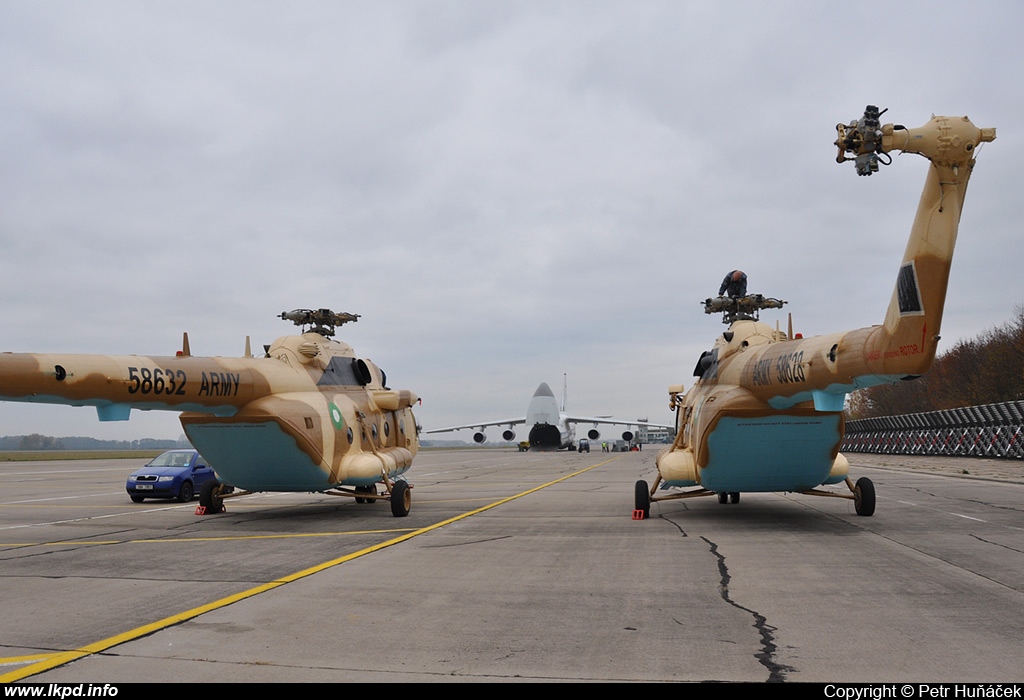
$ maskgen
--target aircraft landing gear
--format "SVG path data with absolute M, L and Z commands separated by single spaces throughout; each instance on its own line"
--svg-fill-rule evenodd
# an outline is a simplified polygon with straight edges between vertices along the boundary
M 407 516 L 411 507 L 411 493 L 408 483 L 403 480 L 396 480 L 392 485 L 390 500 L 392 513 L 396 517 L 403 517 Z
M 650 493 L 647 482 L 643 480 L 638 480 L 635 485 L 635 505 L 633 515 L 633 520 L 642 520 L 649 518 L 650 506 Z
M 874 514 L 876 501 L 874 484 L 868 477 L 862 477 L 857 481 L 853 490 L 854 496 L 855 510 L 858 515 L 865 516 L 870 516 Z
M 358 486 L 354 489 L 357 494 L 375 494 L 376 491 L 374 486 Z M 357 504 L 373 503 L 377 500 L 374 498 L 368 498 L 356 495 L 355 500 Z
M 214 480 L 209 480 L 202 485 L 200 492 L 200 504 L 197 510 L 197 515 L 207 515 L 220 513 L 225 511 L 221 494 L 222 484 L 218 481 Z
M 739 503 L 740 499 L 740 492 L 730 492 L 729 495 L 730 501 L 733 505 Z
M 717 494 L 719 504 L 728 504 L 728 497 L 730 495 L 726 492 L 721 492 Z

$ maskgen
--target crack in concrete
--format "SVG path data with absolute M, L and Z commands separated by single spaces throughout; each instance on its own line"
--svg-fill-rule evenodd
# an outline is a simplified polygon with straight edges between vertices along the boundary
M 774 638 L 775 627 L 768 624 L 764 616 L 741 605 L 729 597 L 729 585 L 731 578 L 724 556 L 718 550 L 717 544 L 705 537 L 700 538 L 709 545 L 711 553 L 717 558 L 720 577 L 720 595 L 730 605 L 751 615 L 754 619 L 754 626 L 759 632 L 762 642 L 762 651 L 755 655 L 759 663 L 769 671 L 767 682 L 785 682 L 787 673 L 796 670 L 792 667 L 777 663 L 774 659 L 774 655 L 777 649 Z

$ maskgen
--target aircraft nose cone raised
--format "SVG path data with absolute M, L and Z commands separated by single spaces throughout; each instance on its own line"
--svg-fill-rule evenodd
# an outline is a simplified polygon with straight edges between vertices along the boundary
M 554 395 L 547 383 L 541 383 L 534 393 L 534 397 L 544 396 L 548 396 L 553 397 Z

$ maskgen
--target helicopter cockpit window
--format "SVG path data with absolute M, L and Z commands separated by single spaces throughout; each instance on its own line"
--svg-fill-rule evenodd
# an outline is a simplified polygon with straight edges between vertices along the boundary
M 704 351 L 700 357 L 696 365 L 693 376 L 698 377 L 702 377 L 706 370 L 713 363 L 713 351 Z
M 356 376 L 352 358 L 340 357 L 332 357 L 329 363 L 318 382 L 318 386 L 348 386 L 357 387 L 362 386 Z

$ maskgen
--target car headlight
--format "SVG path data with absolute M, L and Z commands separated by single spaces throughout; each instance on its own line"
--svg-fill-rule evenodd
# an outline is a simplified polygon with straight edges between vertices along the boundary
M 137 477 L 133 474 L 134 475 L 129 475 L 128 480 L 129 481 L 136 481 Z
M 158 481 L 162 482 L 166 482 L 173 481 L 175 477 L 173 476 L 159 476 Z

